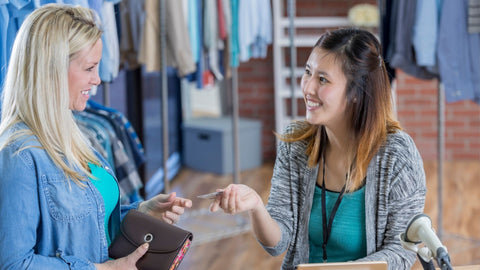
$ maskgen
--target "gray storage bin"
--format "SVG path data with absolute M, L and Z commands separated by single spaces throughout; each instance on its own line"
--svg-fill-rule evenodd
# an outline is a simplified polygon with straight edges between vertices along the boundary
M 233 172 L 234 163 L 233 150 L 232 119 L 228 117 L 220 118 L 197 118 L 186 121 L 182 126 L 183 136 L 183 155 L 184 165 L 197 170 L 222 174 L 228 174 Z M 255 120 L 240 118 L 238 122 L 239 158 L 240 170 L 252 169 L 261 165 L 262 159 L 261 132 L 261 121 Z

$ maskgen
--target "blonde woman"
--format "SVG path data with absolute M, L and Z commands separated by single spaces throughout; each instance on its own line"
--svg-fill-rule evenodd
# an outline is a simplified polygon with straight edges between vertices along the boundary
M 222 196 L 218 196 L 211 207 L 212 212 L 221 208 L 228 213 L 249 212 L 255 235 L 266 251 L 273 255 L 279 255 L 286 251 L 282 269 L 289 270 L 302 263 L 315 263 L 360 260 L 387 261 L 390 270 L 410 269 L 416 258 L 415 253 L 402 248 L 398 235 L 403 232 L 410 218 L 423 211 L 426 192 L 425 176 L 421 157 L 413 141 L 407 133 L 403 132 L 392 114 L 392 100 L 390 87 L 378 40 L 368 31 L 353 29 L 339 29 L 322 35 L 310 53 L 301 82 L 307 112 L 305 121 L 292 123 L 280 137 L 269 200 L 266 208 L 257 193 L 245 185 L 232 185 L 226 188 Z
M 170 223 L 175 223 L 186 207 L 191 207 L 191 201 L 178 197 L 173 193 L 169 195 L 159 195 L 147 201 L 134 203 L 130 205 L 120 205 L 118 184 L 114 174 L 106 162 L 84 139 L 73 118 L 72 110 L 84 110 L 91 87 L 100 83 L 98 68 L 102 50 L 101 33 L 94 11 L 85 8 L 51 4 L 43 6 L 30 14 L 20 28 L 13 47 L 2 96 L 2 111 L 0 127 L 0 261 L 0 269 L 135 269 L 135 263 L 148 250 L 148 245 L 142 246 L 126 257 L 109 261 L 108 247 L 118 230 L 121 219 L 130 209 L 136 208 Z

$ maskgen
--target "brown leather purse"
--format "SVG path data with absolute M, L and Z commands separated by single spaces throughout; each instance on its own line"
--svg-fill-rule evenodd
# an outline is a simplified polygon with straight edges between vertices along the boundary
M 156 218 L 134 209 L 128 212 L 123 220 L 119 231 L 109 248 L 109 256 L 114 259 L 126 256 L 132 252 L 145 242 L 149 242 L 149 250 L 136 264 L 137 268 L 141 270 L 172 270 L 176 269 L 186 253 L 190 245 L 193 238 L 193 234 L 174 225 L 168 224 Z

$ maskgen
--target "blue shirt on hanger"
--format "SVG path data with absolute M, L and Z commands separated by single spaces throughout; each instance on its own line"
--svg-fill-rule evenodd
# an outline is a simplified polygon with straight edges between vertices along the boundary
M 480 36 L 477 34 L 469 34 L 467 26 L 467 14 L 468 0 L 444 0 L 441 13 L 438 42 L 438 61 L 440 77 L 445 89 L 446 102 L 453 102 L 463 100 L 473 100 L 480 104 Z
M 413 32 L 413 44 L 416 55 L 416 61 L 418 66 L 432 67 L 436 66 L 437 40 L 439 17 L 439 13 L 440 9 L 436 5 L 440 5 L 439 0 L 423 0 L 417 2 L 415 22 Z
M 10 57 L 10 53 L 17 33 L 20 27 L 24 20 L 34 9 L 34 3 L 29 0 L 0 0 L 0 6 L 1 4 L 0 13 L 0 34 L 2 35 L 0 38 L 0 50 L 2 51 L 0 54 L 0 84 L 2 90 L 3 88 L 4 78 L 5 78 L 8 66 L 8 62 Z

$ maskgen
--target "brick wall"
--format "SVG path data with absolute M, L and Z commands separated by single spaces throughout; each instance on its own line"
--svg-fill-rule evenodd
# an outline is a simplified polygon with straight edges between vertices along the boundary
M 398 116 L 400 121 L 407 132 L 412 136 L 418 147 L 422 156 L 426 160 L 432 160 L 437 158 L 438 114 L 438 80 L 420 80 L 399 71 L 397 90 L 397 100 Z M 459 102 L 445 104 L 445 131 L 444 135 L 445 145 L 445 160 L 480 160 L 480 105 L 472 101 L 461 101 Z
M 397 100 L 396 104 L 399 119 L 403 127 L 413 138 L 424 160 L 435 160 L 437 156 L 437 80 L 420 80 L 397 70 Z M 253 59 L 239 66 L 239 88 L 240 116 L 252 118 L 261 120 L 263 129 L 262 137 L 263 153 L 264 160 L 273 160 L 275 156 L 275 139 L 272 132 L 275 128 L 275 119 L 273 75 L 273 53 L 270 46 L 267 59 Z M 480 160 L 480 105 L 470 101 L 463 101 L 445 105 L 445 160 Z M 376 1 L 334 0 L 296 0 L 297 16 L 345 16 L 352 5 L 365 2 L 376 3 Z M 299 54 L 298 65 L 304 65 L 306 58 Z

